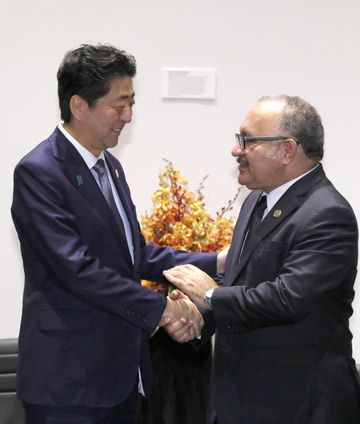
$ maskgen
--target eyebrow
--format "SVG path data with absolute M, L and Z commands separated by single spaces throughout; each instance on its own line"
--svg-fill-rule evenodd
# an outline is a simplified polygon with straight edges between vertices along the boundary
M 249 135 L 247 131 L 245 130 L 240 131 L 242 130 L 240 130 L 239 134 L 244 137 L 248 136 Z
M 135 92 L 131 95 L 126 95 L 117 97 L 117 100 L 121 100 L 134 99 L 135 97 Z

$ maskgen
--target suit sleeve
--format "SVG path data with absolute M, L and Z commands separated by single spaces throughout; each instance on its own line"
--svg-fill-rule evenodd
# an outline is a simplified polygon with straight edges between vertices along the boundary
M 162 282 L 166 281 L 162 275 L 162 270 L 169 269 L 178 265 L 191 264 L 197 266 L 212 277 L 216 277 L 216 262 L 217 254 L 215 253 L 188 252 L 177 250 L 170 248 L 161 248 L 156 246 L 151 243 L 146 243 L 143 249 L 141 271 L 142 273 L 141 278 L 156 282 Z
M 177 265 L 192 264 L 198 267 L 211 276 L 215 277 L 217 270 L 217 254 L 215 253 L 188 252 L 166 247 L 162 248 L 150 243 L 146 243 L 141 231 L 139 224 L 137 223 L 139 231 L 141 254 L 140 278 L 156 282 L 164 282 L 166 281 L 162 274 L 163 270 L 172 268 Z M 131 194 L 127 183 L 125 174 L 120 163 L 116 160 L 116 167 L 122 178 L 125 183 L 123 187 L 126 192 L 129 199 L 131 199 Z M 136 214 L 136 210 L 135 205 L 131 202 L 135 216 Z
M 279 271 L 273 280 L 263 281 L 251 287 L 251 282 L 237 281 L 237 285 L 215 289 L 213 296 L 213 308 L 216 324 L 219 331 L 225 333 L 238 332 L 275 325 L 290 324 L 301 320 L 309 314 L 321 297 L 340 289 L 339 297 L 344 298 L 351 302 L 353 295 L 352 285 L 356 274 L 356 266 L 358 233 L 355 216 L 349 206 L 340 205 L 327 208 L 316 213 L 297 227 L 296 235 L 291 239 L 278 244 L 282 250 L 278 252 L 262 250 L 262 255 L 269 255 L 267 264 L 271 267 L 270 258 L 283 257 Z
M 14 177 L 14 191 L 12 213 L 21 244 L 25 271 L 31 273 L 32 289 L 46 291 L 46 285 L 55 284 L 82 303 L 107 313 L 114 314 L 148 332 L 152 332 L 158 324 L 166 304 L 166 299 L 161 295 L 144 288 L 136 281 L 108 266 L 92 253 L 84 239 L 78 224 L 78 219 L 70 208 L 62 186 L 61 175 L 49 170 L 49 164 L 41 164 L 28 161 L 17 166 Z

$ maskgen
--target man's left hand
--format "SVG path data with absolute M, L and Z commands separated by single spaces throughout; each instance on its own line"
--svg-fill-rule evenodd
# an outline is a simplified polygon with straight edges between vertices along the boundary
M 190 298 L 201 312 L 209 308 L 204 301 L 204 296 L 206 291 L 211 288 L 216 288 L 218 287 L 214 280 L 207 274 L 198 268 L 192 265 L 180 265 L 163 272 L 166 279 L 178 288 Z

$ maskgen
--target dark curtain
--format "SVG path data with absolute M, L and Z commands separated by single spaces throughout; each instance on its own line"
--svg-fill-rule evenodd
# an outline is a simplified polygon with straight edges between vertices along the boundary
M 196 350 L 191 343 L 181 344 L 174 342 L 162 328 L 150 339 L 152 356 L 154 380 L 153 392 L 150 398 L 141 400 L 138 424 L 206 424 L 206 420 L 209 406 L 209 392 L 212 356 L 211 340 Z

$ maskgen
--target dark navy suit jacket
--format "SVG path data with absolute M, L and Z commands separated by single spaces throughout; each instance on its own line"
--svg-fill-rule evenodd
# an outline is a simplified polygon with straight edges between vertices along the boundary
M 136 383 L 140 365 L 145 392 L 149 391 L 150 381 L 149 334 L 156 328 L 166 304 L 165 297 L 140 286 L 140 278 L 162 282 L 162 270 L 181 263 L 193 263 L 213 275 L 216 271 L 216 258 L 214 254 L 187 253 L 165 248 L 159 248 L 145 242 L 140 232 L 135 210 L 121 165 L 110 153 L 105 152 L 105 157 L 129 221 L 134 245 L 134 264 L 132 264 L 127 245 L 95 180 L 79 153 L 57 128 L 53 134 L 22 159 L 15 169 L 12 214 L 20 241 L 25 274 L 23 310 L 19 340 L 18 397 L 30 403 L 52 405 L 111 406 L 124 402 Z
M 325 175 L 321 165 L 290 187 L 264 219 L 239 257 L 251 213 L 261 193 L 257 191 L 252 192 L 242 206 L 227 259 L 223 286 L 213 292 L 213 319 L 216 323 L 215 357 L 213 383 L 216 413 L 221 424 L 353 424 L 360 423 L 360 386 L 352 357 L 349 318 L 352 313 L 353 287 L 357 270 L 358 231 L 355 216 L 349 204 L 335 189 Z

